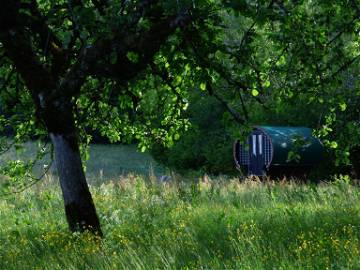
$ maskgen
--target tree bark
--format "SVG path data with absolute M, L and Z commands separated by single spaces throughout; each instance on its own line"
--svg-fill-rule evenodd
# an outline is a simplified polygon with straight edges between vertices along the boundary
M 67 136 L 68 135 L 49 133 L 54 146 L 55 154 L 55 159 L 64 201 L 66 217 L 71 231 L 83 231 L 88 230 L 102 236 L 99 220 L 95 208 L 86 180 L 83 169 L 79 149 L 78 147 L 74 147 L 72 139 Z
M 88 230 L 102 237 L 100 224 L 93 201 L 92 197 L 87 184 L 82 164 L 81 158 L 73 114 L 71 102 L 62 100 L 58 100 L 51 106 L 45 106 L 42 116 L 49 133 L 55 152 L 55 160 L 64 201 L 66 218 L 71 231 L 75 232 L 77 231 L 81 232 Z

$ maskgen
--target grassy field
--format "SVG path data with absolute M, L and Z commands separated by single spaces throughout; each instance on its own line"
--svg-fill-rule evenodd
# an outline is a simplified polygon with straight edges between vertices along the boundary
M 86 176 L 89 183 L 94 184 L 103 183 L 110 180 L 116 180 L 130 173 L 145 176 L 153 174 L 158 176 L 165 173 L 165 169 L 156 163 L 149 154 L 138 152 L 135 145 L 114 145 L 92 144 L 89 149 L 89 159 L 85 162 L 86 170 Z M 9 160 L 28 160 L 34 158 L 38 148 L 37 142 L 27 142 L 21 151 L 16 151 L 12 148 L 7 152 L 0 156 L 0 165 Z M 43 175 L 43 164 L 49 164 L 50 157 L 48 155 L 43 159 L 38 162 L 35 167 L 35 175 Z M 56 174 L 56 171 L 52 170 L 52 174 Z
M 86 164 L 87 179 L 91 183 L 102 183 L 111 180 L 119 179 L 130 173 L 143 176 L 149 176 L 150 173 L 158 176 L 164 173 L 164 169 L 154 161 L 150 155 L 146 153 L 139 153 L 135 145 L 102 145 L 98 144 L 90 146 L 89 156 L 90 156 Z
M 118 180 L 107 182 L 102 185 L 92 186 L 92 191 L 101 221 L 105 236 L 102 240 L 88 234 L 80 235 L 68 233 L 59 189 L 50 176 L 41 183 L 22 193 L 0 199 L 0 269 L 182 269 L 360 269 L 360 190 L 343 181 L 315 186 L 287 183 L 260 183 L 251 181 L 240 183 L 236 180 L 224 180 L 220 179 L 201 181 L 197 184 L 186 184 L 176 179 L 165 185 L 157 184 L 155 179 L 150 179 L 129 175 Z

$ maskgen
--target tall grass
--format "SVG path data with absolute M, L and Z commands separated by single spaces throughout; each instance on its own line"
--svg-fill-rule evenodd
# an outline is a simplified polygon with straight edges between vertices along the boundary
M 106 238 L 100 239 L 89 234 L 80 235 L 68 233 L 60 193 L 56 185 L 49 179 L 25 192 L 0 200 L 0 269 L 360 269 L 360 193 L 358 189 L 342 181 L 315 186 L 292 183 L 262 183 L 251 181 L 240 183 L 236 180 L 207 180 L 186 184 L 176 179 L 166 184 L 159 184 L 154 181 L 146 181 L 141 177 L 129 175 L 125 178 L 98 186 L 93 186 L 92 191 Z

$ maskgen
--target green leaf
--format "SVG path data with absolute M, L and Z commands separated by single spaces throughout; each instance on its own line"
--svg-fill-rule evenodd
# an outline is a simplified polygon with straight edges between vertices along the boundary
M 263 86 L 267 88 L 268 87 L 272 84 L 269 82 L 271 81 L 267 80 L 263 83 Z
M 347 107 L 347 105 L 344 101 L 343 103 L 340 103 L 339 106 L 341 111 L 345 111 Z
M 127 57 L 131 62 L 136 63 L 138 63 L 139 59 L 139 55 L 137 53 L 130 51 L 127 53 Z
M 336 141 L 331 141 L 329 145 L 330 148 L 335 149 L 339 146 L 338 145 Z

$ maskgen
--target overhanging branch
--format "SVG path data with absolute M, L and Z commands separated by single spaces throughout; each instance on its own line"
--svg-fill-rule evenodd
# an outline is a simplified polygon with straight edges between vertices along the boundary
M 154 55 L 159 51 L 161 45 L 165 43 L 167 38 L 174 32 L 177 27 L 182 27 L 188 23 L 190 19 L 189 15 L 185 12 L 175 16 L 167 17 L 152 26 L 150 30 L 140 33 L 121 35 L 121 33 L 112 38 L 99 40 L 93 45 L 88 46 L 83 49 L 77 61 L 67 75 L 60 86 L 60 90 L 57 95 L 68 95 L 73 96 L 78 94 L 81 86 L 88 75 L 99 76 L 107 78 L 115 79 L 119 81 L 128 81 L 138 75 L 140 71 L 145 69 L 152 60 Z M 128 57 L 128 52 L 135 52 L 139 57 L 138 61 L 131 61 Z M 111 53 L 116 54 L 117 62 L 112 64 L 109 58 Z
M 211 84 L 212 83 L 207 82 L 207 88 L 209 92 L 209 94 L 219 101 L 222 105 L 231 115 L 237 123 L 241 124 L 245 124 L 246 122 L 237 111 L 230 106 L 226 100 L 216 93 Z

